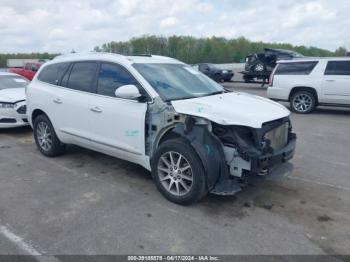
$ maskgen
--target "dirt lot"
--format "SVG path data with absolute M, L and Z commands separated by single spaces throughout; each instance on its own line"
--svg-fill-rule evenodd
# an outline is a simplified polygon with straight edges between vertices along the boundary
M 210 195 L 199 204 L 188 207 L 178 206 L 167 201 L 158 193 L 147 171 L 140 167 L 102 154 L 71 146 L 63 157 L 45 158 L 39 153 L 34 144 L 30 128 L 0 131 L 0 254 L 20 254 L 32 251 L 43 254 L 213 254 L 350 254 L 350 109 L 320 108 L 312 115 L 292 115 L 293 126 L 298 136 L 296 156 L 293 160 L 294 170 L 290 177 L 281 181 L 265 181 L 254 187 L 250 187 L 233 197 L 221 197 Z M 267 90 L 255 84 L 229 83 L 226 87 L 264 96 Z

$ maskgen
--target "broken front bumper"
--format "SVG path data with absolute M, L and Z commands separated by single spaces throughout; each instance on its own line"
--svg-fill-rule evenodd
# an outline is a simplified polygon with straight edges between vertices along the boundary
M 289 141 L 285 147 L 278 151 L 271 154 L 261 156 L 251 159 L 251 169 L 249 175 L 242 177 L 238 179 L 232 176 L 232 174 L 229 176 L 222 176 L 215 186 L 210 192 L 214 194 L 221 195 L 232 195 L 240 191 L 242 187 L 248 183 L 254 182 L 258 179 L 265 178 L 272 180 L 277 180 L 284 177 L 288 176 L 291 172 L 293 168 L 293 165 L 287 161 L 291 159 L 294 155 L 296 144 L 296 136 L 294 135 Z
M 255 159 L 252 159 L 252 172 L 256 174 L 260 174 L 263 172 L 268 171 L 272 170 L 274 166 L 278 165 L 287 161 L 291 159 L 294 155 L 296 144 L 296 137 L 292 137 L 294 138 L 291 138 L 286 146 L 280 150 L 271 154 L 261 156 Z
M 232 147 L 227 151 L 221 140 L 205 125 L 194 124 L 189 121 L 186 125 L 176 125 L 173 131 L 189 141 L 202 161 L 207 179 L 207 188 L 209 192 L 221 195 L 232 195 L 240 191 L 243 184 L 249 180 L 256 178 L 277 176 L 275 174 L 281 174 L 291 170 L 290 166 L 286 161 L 293 157 L 296 143 L 296 136 L 292 133 L 289 134 L 287 145 L 281 149 L 271 154 L 263 154 L 258 150 L 254 150 L 247 160 L 239 157 L 239 152 Z M 240 171 L 245 168 L 244 173 L 238 172 L 234 174 L 236 170 Z M 239 158 L 238 164 L 234 160 Z M 264 177 L 261 175 L 263 170 Z M 247 165 L 242 163 L 247 162 Z

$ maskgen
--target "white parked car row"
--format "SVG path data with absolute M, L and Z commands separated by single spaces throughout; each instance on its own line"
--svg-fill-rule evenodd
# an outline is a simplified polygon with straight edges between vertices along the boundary
M 292 111 L 303 114 L 312 112 L 318 105 L 327 106 L 350 106 L 350 57 L 342 58 L 307 58 L 284 61 L 279 61 L 270 78 L 270 86 L 268 89 L 268 97 L 274 100 L 281 101 L 289 101 Z
M 33 80 L 27 87 L 27 95 L 28 119 L 34 130 L 34 137 L 38 148 L 44 156 L 53 157 L 63 153 L 66 144 L 74 144 L 136 163 L 151 171 L 155 183 L 161 193 L 169 200 L 181 204 L 190 204 L 199 200 L 209 192 L 224 195 L 234 194 L 240 190 L 242 185 L 257 177 L 275 173 L 282 174 L 291 169 L 287 162 L 294 156 L 296 137 L 293 132 L 289 117 L 290 112 L 283 106 L 268 99 L 242 93 L 225 91 L 220 85 L 188 65 L 171 58 L 156 56 L 134 56 L 130 57 L 113 54 L 91 53 L 83 55 L 75 54 L 58 57 L 42 66 Z

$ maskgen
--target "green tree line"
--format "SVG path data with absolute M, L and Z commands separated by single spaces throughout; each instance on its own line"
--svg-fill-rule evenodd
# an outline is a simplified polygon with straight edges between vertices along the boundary
M 327 56 L 345 56 L 347 53 L 347 49 L 343 47 L 339 47 L 335 52 L 315 47 L 295 46 L 285 43 L 276 43 L 254 42 L 243 37 L 232 39 L 228 39 L 221 37 L 201 38 L 197 38 L 189 36 L 173 36 L 167 37 L 150 35 L 134 38 L 127 41 L 123 41 L 106 43 L 101 46 L 96 46 L 93 51 L 102 52 L 107 52 L 118 53 L 126 55 L 139 54 L 149 54 L 169 56 L 191 64 L 203 62 L 222 63 L 241 62 L 249 54 L 263 51 L 264 48 L 276 48 L 294 50 L 306 56 L 314 56 L 318 57 Z M 45 59 L 51 59 L 59 54 L 41 53 L 11 53 L 6 54 L 0 54 L 0 68 L 5 67 L 7 59 L 14 58 L 24 59 L 28 58 Z
M 285 43 L 276 43 L 254 42 L 242 37 L 234 39 L 228 39 L 221 37 L 201 38 L 197 38 L 189 36 L 173 36 L 167 37 L 151 35 L 133 38 L 128 41 L 121 41 L 117 42 L 113 41 L 94 48 L 96 52 L 107 52 L 118 53 L 127 55 L 136 54 L 149 54 L 169 56 L 191 64 L 203 62 L 222 63 L 241 62 L 249 54 L 263 51 L 264 48 L 274 48 L 294 50 L 306 56 L 314 56 L 318 57 L 331 56 L 345 56 L 347 52 L 346 48 L 340 47 L 334 52 L 316 47 L 296 46 Z

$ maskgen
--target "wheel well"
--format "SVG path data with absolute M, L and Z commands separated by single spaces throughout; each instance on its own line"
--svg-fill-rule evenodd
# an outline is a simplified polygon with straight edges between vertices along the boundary
M 32 122 L 34 125 L 35 118 L 39 116 L 39 115 L 43 115 L 47 116 L 44 111 L 43 111 L 39 109 L 35 109 L 32 114 Z
M 289 96 L 289 100 L 288 98 L 289 102 L 291 98 L 296 92 L 303 91 L 307 91 L 311 93 L 315 96 L 316 102 L 317 105 L 318 103 L 318 96 L 317 92 L 314 88 L 310 87 L 304 87 L 300 86 L 302 87 L 294 87 L 291 91 Z
M 163 134 L 158 143 L 157 147 L 159 147 L 159 145 L 160 145 L 164 142 L 168 140 L 181 137 L 182 136 L 178 134 L 174 132 L 173 133 L 173 129 L 169 129 L 171 130 L 165 131 L 167 132 Z

